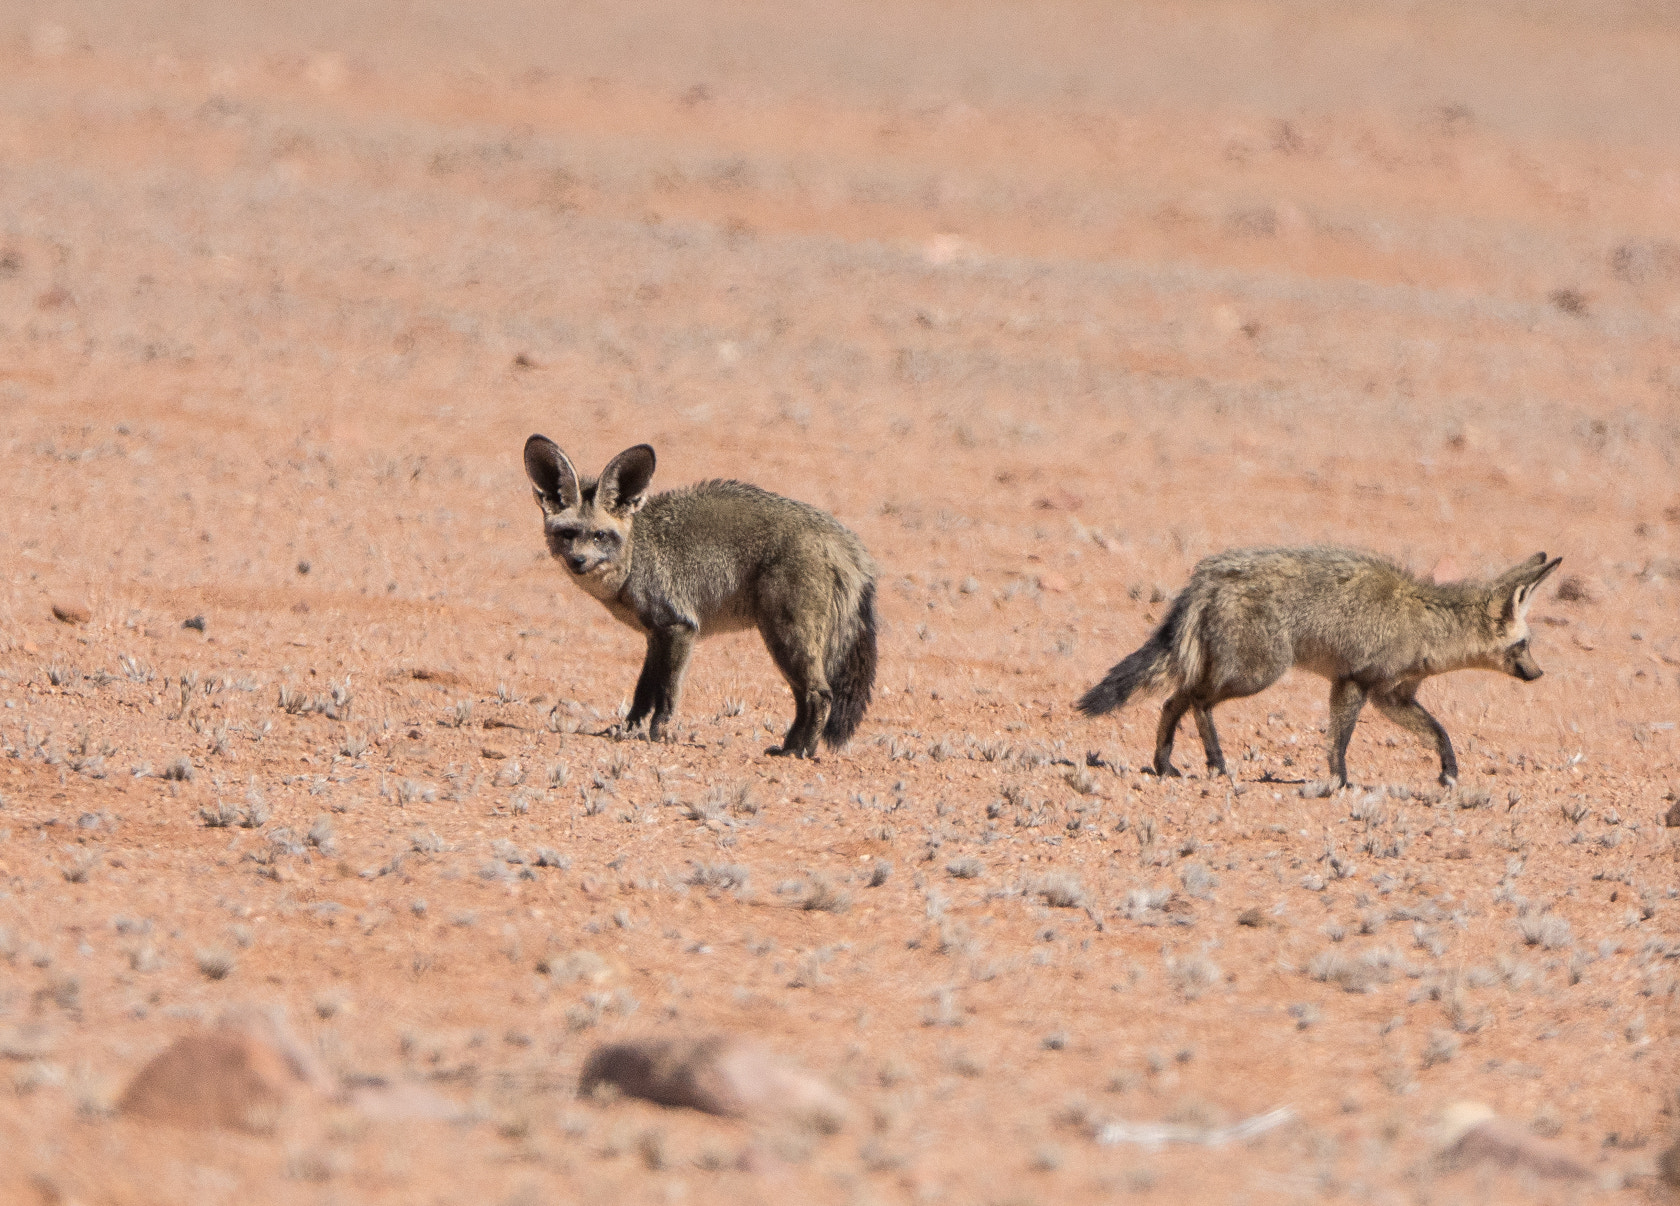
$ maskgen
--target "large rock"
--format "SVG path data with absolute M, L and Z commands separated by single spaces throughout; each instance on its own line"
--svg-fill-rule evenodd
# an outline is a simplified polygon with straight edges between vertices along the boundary
M 304 1049 L 289 1037 L 279 1019 L 260 1010 L 242 1009 L 226 1014 L 216 1026 L 184 1036 L 145 1065 L 135 1076 L 119 1100 L 117 1109 L 126 1115 L 193 1129 L 234 1129 L 261 1133 L 272 1130 L 285 1108 L 299 1098 L 320 1093 L 325 1081 Z
M 817 1077 L 783 1062 L 756 1041 L 728 1035 L 692 1039 L 644 1039 L 600 1046 L 589 1056 L 580 1079 L 580 1090 L 586 1094 L 603 1085 L 611 1085 L 622 1093 L 672 1107 L 687 1107 L 722 1116 L 783 1116 L 827 1132 L 838 1129 L 845 1122 L 846 1102 Z
M 1588 1179 L 1593 1175 L 1586 1165 L 1562 1145 L 1538 1137 L 1511 1120 L 1497 1116 L 1490 1108 L 1474 1102 L 1457 1102 L 1443 1112 L 1441 1133 L 1443 1158 L 1451 1165 L 1489 1164 L 1507 1169 L 1522 1170 L 1542 1178 L 1569 1180 Z

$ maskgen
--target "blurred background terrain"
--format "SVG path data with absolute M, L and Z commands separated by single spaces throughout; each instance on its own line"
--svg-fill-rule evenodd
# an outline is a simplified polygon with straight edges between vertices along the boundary
M 1674 1099 L 1674 843 L 1661 819 L 1675 791 L 1680 550 L 1680 17 L 1665 3 L 916 3 L 880 4 L 59 4 L 0 9 L 0 967 L 1 1196 L 49 1201 L 417 1200 L 994 1201 L 1314 1199 L 1652 1200 Z M 756 637 L 726 636 L 696 654 L 678 746 L 597 738 L 629 696 L 641 645 L 547 561 L 517 453 L 532 430 L 553 436 L 586 472 L 643 439 L 659 449 L 659 485 L 734 476 L 831 508 L 882 562 L 882 689 L 853 750 L 801 767 L 762 758 L 792 707 Z M 1354 735 L 1354 793 L 1321 799 L 1324 684 L 1303 675 L 1219 713 L 1238 783 L 1145 778 L 1154 706 L 1088 723 L 1070 700 L 1143 638 L 1198 558 L 1235 544 L 1363 544 L 1440 577 L 1483 574 L 1544 548 L 1565 563 L 1535 608 L 1538 684 L 1457 674 L 1423 690 L 1459 745 L 1465 783 L 1435 790 L 1430 753 L 1374 715 Z M 278 1006 L 333 1085 L 431 1094 L 405 1104 L 299 1104 L 272 1134 L 205 1139 L 113 1111 L 130 1075 L 177 1036 L 242 1003 Z M 801 1058 L 852 1104 L 838 1135 L 577 1097 L 578 1069 L 603 1038 L 746 1030 Z M 1588 1166 L 1587 1185 L 1444 1168 L 1434 1119 L 1461 1100 L 1480 1101 Z M 1296 1119 L 1228 1158 L 1114 1140 L 1128 1120 L 1213 1128 L 1284 1105 Z

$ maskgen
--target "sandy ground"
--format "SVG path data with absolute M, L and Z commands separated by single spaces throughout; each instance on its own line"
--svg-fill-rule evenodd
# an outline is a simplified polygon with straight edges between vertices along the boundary
M 7 1202 L 486 1202 L 1655 1201 L 1676 1098 L 1677 843 L 1661 821 L 1675 785 L 1680 673 L 1680 169 L 1680 24 L 1658 6 L 1065 5 L 1031 17 L 996 6 L 533 6 L 215 6 L 63 4 L 0 14 L 0 1195 Z M 851 750 L 804 765 L 764 757 L 792 706 L 757 638 L 722 636 L 696 655 L 676 745 L 597 737 L 629 700 L 641 645 L 547 561 L 518 452 L 532 430 L 552 435 L 589 471 L 632 442 L 654 443 L 663 485 L 730 475 L 833 509 L 881 561 L 882 663 L 876 702 Z M 1206 780 L 1188 727 L 1176 783 L 1146 776 L 1155 705 L 1087 722 L 1070 701 L 1143 638 L 1199 557 L 1235 545 L 1313 541 L 1364 544 L 1426 572 L 1482 574 L 1543 549 L 1565 561 L 1533 610 L 1538 683 L 1459 673 L 1423 689 L 1460 748 L 1464 783 L 1439 791 L 1430 752 L 1376 715 L 1355 732 L 1350 792 L 1319 799 L 1326 688 L 1306 674 L 1218 713 L 1237 783 Z M 391 1119 L 346 1100 L 290 1113 L 270 1135 L 173 1131 L 112 1112 L 124 1083 L 152 1054 L 233 1004 L 278 1005 L 339 1087 L 433 1094 L 453 1117 Z M 599 1041 L 715 1030 L 755 1033 L 845 1094 L 852 1116 L 838 1134 L 578 1097 L 578 1069 Z M 1585 1184 L 1438 1163 L 1436 1118 L 1462 1100 L 1482 1102 L 1588 1164 Z M 1287 1106 L 1288 1124 L 1225 1148 L 1111 1142 L 1123 1121 L 1215 1128 Z

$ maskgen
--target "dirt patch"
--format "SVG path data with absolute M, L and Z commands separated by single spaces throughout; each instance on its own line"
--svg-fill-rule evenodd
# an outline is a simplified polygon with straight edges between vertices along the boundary
M 914 4 L 883 17 L 641 7 L 544 41 L 550 12 L 493 4 L 471 26 L 403 20 L 377 6 L 192 17 L 140 3 L 0 20 L 0 972 L 0 1182 L 3 1200 L 686 1201 L 1300 1200 L 1646 1200 L 1673 1135 L 1680 582 L 1672 123 L 1661 119 L 1679 30 L 1643 9 L 1431 10 L 1408 18 L 1259 3 L 1219 10 L 1059 8 L 1027 29 Z M 672 744 L 612 740 L 641 663 L 641 640 L 567 582 L 545 552 L 519 449 L 538 430 L 590 465 L 642 440 L 659 449 L 655 489 L 732 476 L 830 508 L 880 561 L 881 665 L 875 701 L 851 750 L 807 763 L 767 758 L 793 707 L 757 637 L 726 634 L 699 646 Z M 1234 780 L 1205 778 L 1186 728 L 1177 781 L 1146 776 L 1158 705 L 1085 721 L 1072 702 L 1145 637 L 1200 557 L 1228 547 L 1323 541 L 1370 546 L 1440 580 L 1478 576 L 1544 549 L 1564 562 L 1529 613 L 1540 681 L 1449 674 L 1420 693 L 1458 745 L 1461 783 L 1438 788 L 1433 751 L 1373 713 L 1354 731 L 1345 792 L 1325 784 L 1326 685 L 1304 673 L 1217 713 Z M 200 1136 L 115 1108 L 147 1060 L 235 1006 L 282 1007 L 325 1082 L 265 1133 Z M 849 1106 L 840 1130 L 770 1110 L 734 1119 L 578 1091 L 590 1051 L 617 1042 L 748 1034 Z M 1501 1152 L 1565 1152 L 1587 1176 L 1537 1185 L 1521 1160 L 1442 1161 L 1441 1116 L 1466 1101 L 1497 1116 Z M 1617 65 L 1565 105 L 1550 63 Z

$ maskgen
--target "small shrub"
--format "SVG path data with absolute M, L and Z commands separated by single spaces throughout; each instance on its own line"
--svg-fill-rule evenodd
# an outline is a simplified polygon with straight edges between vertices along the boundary
M 851 906 L 850 894 L 836 886 L 825 876 L 817 875 L 810 878 L 800 902 L 800 908 L 809 911 L 822 911 L 834 913 L 845 913 Z
M 1083 908 L 1087 902 L 1087 893 L 1078 879 L 1072 875 L 1058 874 L 1044 877 L 1033 890 L 1044 900 L 1046 905 L 1057 908 Z
M 1567 919 L 1553 913 L 1538 913 L 1526 909 L 1518 918 L 1516 924 L 1526 945 L 1539 945 L 1548 950 L 1556 950 L 1568 946 L 1571 941 L 1571 928 Z
M 206 827 L 215 828 L 231 827 L 239 822 L 241 818 L 240 810 L 234 805 L 219 801 L 214 809 L 203 808 L 199 809 L 199 815 Z
M 166 766 L 160 777 L 166 780 L 177 781 L 190 781 L 194 778 L 195 770 L 190 761 L 184 757 L 178 757 Z
M 748 869 L 737 864 L 712 864 L 695 862 L 682 882 L 714 891 L 739 890 L 747 885 L 749 877 Z

